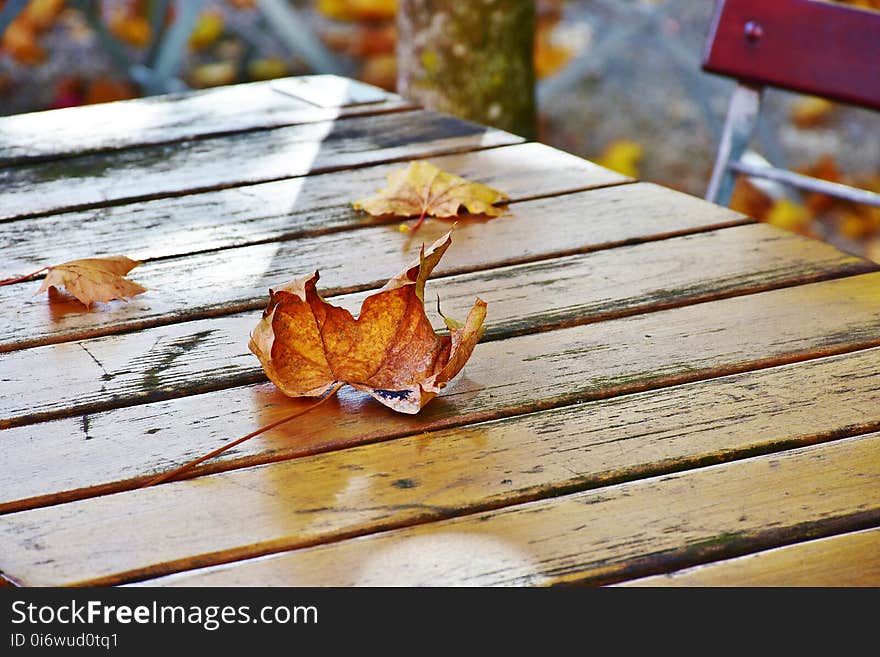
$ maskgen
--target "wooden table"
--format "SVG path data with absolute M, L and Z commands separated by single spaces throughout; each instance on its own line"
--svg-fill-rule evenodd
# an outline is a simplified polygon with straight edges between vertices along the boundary
M 0 287 L 0 451 L 0 569 L 10 583 L 24 585 L 548 585 L 561 583 L 646 585 L 879 585 L 880 567 L 880 275 L 877 265 L 682 193 L 630 179 L 550 147 L 415 107 L 390 93 L 373 102 L 306 102 L 265 82 L 188 94 L 9 117 L 0 120 L 0 279 L 76 258 L 122 254 L 145 261 L 129 275 L 150 290 L 130 300 L 85 307 L 65 296 L 34 296 L 36 280 Z M 420 158 L 508 193 L 508 213 L 496 219 L 462 218 L 426 293 L 441 296 L 445 313 L 461 320 L 477 295 L 488 302 L 487 331 L 459 378 L 415 416 L 396 413 L 349 387 L 307 415 L 242 444 L 179 481 L 143 488 L 151 478 L 308 404 L 278 393 L 246 346 L 272 287 L 319 269 L 325 297 L 352 310 L 451 224 L 430 218 L 412 240 L 393 217 L 375 219 L 353 209 L 350 202 L 375 192 L 390 172 Z

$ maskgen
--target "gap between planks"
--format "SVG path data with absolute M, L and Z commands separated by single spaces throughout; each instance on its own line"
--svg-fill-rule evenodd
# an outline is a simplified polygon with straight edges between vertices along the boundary
M 501 564 L 488 564 L 482 549 L 492 552 L 491 545 L 471 546 L 480 555 L 471 574 L 459 559 L 431 558 L 430 562 L 452 569 L 444 577 L 469 585 L 583 583 L 601 584 L 675 569 L 790 542 L 878 525 L 880 521 L 880 499 L 863 494 L 875 490 L 880 473 L 872 456 L 880 438 L 876 432 L 760 456 L 658 474 L 574 492 L 545 485 L 536 499 L 507 494 L 493 500 L 501 506 L 468 505 L 464 500 L 500 489 L 497 482 L 480 484 L 483 474 L 466 479 L 475 462 L 449 447 L 455 467 L 438 481 L 403 467 L 414 458 L 430 470 L 439 456 L 421 450 L 400 453 L 390 475 L 376 479 L 355 465 L 362 449 L 336 456 L 339 475 L 385 486 L 381 491 L 347 485 L 319 466 L 318 476 L 299 501 L 285 477 L 301 483 L 295 465 L 262 468 L 134 492 L 11 515 L 0 530 L 11 546 L 1 565 L 8 576 L 27 585 L 111 585 L 232 562 L 248 571 L 256 563 L 241 560 L 275 554 L 265 562 L 280 564 L 278 585 L 378 585 L 382 576 L 390 585 L 431 585 L 432 567 L 417 556 L 444 547 L 442 536 L 507 536 L 515 545 L 546 552 L 539 561 L 503 563 L 510 551 L 501 548 L 497 557 Z M 389 543 L 402 546 L 403 537 L 435 534 L 441 539 L 396 554 L 402 569 L 370 568 L 372 581 L 349 581 L 351 569 L 333 569 L 332 563 L 358 565 Z M 584 562 L 572 561 L 568 540 L 580 541 Z M 143 528 L 135 536 L 114 525 L 127 526 L 133 516 Z M 554 474 L 564 475 L 563 455 L 553 467 Z M 96 555 L 91 546 L 96 534 L 103 536 Z M 394 468 L 408 476 L 392 482 Z M 501 566 L 512 572 L 499 582 Z M 399 444 L 384 445 L 387 451 L 399 451 Z M 258 579 L 251 584 L 268 584 L 272 579 Z M 513 457 L 509 464 L 530 465 Z M 585 453 L 571 459 L 591 461 Z M 297 569 L 297 562 L 304 559 L 309 566 Z M 655 514 L 657 508 L 676 511 Z M 448 449 L 442 442 L 434 451 Z M 535 448 L 520 443 L 519 450 Z M 658 506 L 657 497 L 669 498 Z
M 149 568 L 76 583 L 105 585 L 140 581 L 144 585 L 203 586 L 207 585 L 338 586 L 522 586 L 579 585 L 602 586 L 725 560 L 761 551 L 880 526 L 880 498 L 862 495 L 875 491 L 880 475 L 873 455 L 880 441 L 878 432 L 795 449 L 784 453 L 758 456 L 510 505 L 346 538 L 217 563 L 214 567 L 181 559 L 166 578 L 151 581 Z M 655 514 L 658 497 L 669 498 L 660 506 L 676 512 Z M 377 554 L 383 554 L 382 566 L 373 563 Z M 486 537 L 486 541 L 467 542 L 470 537 Z M 458 536 L 464 542 L 460 548 L 454 544 Z M 160 573 L 172 564 L 160 564 Z
M 141 148 L 13 167 L 0 171 L 6 190 L 0 201 L 0 219 L 27 218 L 67 211 L 103 208 L 134 202 L 182 196 L 353 168 L 374 164 L 404 161 L 413 157 L 459 153 L 525 142 L 521 137 L 429 110 L 415 110 L 393 115 L 375 115 L 284 127 L 253 133 Z
M 693 307 L 625 319 L 610 333 L 595 325 L 479 345 L 466 372 L 468 380 L 431 404 L 416 418 L 391 416 L 361 395 L 343 394 L 340 401 L 314 412 L 305 431 L 302 425 L 274 432 L 268 443 L 262 441 L 212 464 L 193 471 L 192 476 L 342 449 L 363 442 L 378 442 L 431 430 L 437 430 L 649 390 L 814 359 L 834 353 L 855 352 L 879 341 L 864 338 L 876 334 L 869 313 L 840 320 L 847 312 L 834 306 L 847 299 L 858 308 L 879 275 L 875 274 L 816 285 L 814 291 L 801 287 L 720 302 L 714 307 Z M 118 426 L 128 426 L 135 444 L 157 450 L 139 476 L 131 477 L 103 473 L 97 481 L 66 484 L 67 491 L 59 490 L 23 501 L 4 504 L 5 509 L 56 502 L 136 486 L 159 471 L 203 453 L 206 447 L 245 433 L 291 412 L 301 402 L 263 393 L 257 387 L 184 397 L 162 404 L 138 404 L 82 418 L 87 436 L 112 441 L 103 449 L 114 448 L 119 439 L 110 437 Z M 34 434 L 45 438 L 51 430 L 73 438 L 82 454 L 68 453 L 65 462 L 85 459 L 77 470 L 94 468 L 93 443 L 82 443 L 77 419 L 49 424 L 35 424 L 6 432 L 11 455 L 19 445 L 55 455 L 61 444 L 48 451 L 33 440 Z M 777 325 L 797 327 L 768 334 L 766 351 L 775 353 L 772 358 L 757 359 L 741 350 L 756 347 L 738 337 L 742 330 L 765 334 Z M 234 409 L 220 424 L 224 430 L 209 430 L 214 416 L 190 422 L 204 408 L 240 409 L 249 396 L 259 410 L 255 419 Z M 207 427 L 212 436 L 171 446 L 156 443 L 155 432 L 190 435 L 198 424 Z M 593 362 L 573 371 L 561 371 L 554 363 L 575 348 L 584 354 L 572 362 Z M 711 347 L 701 360 L 689 355 L 701 336 L 711 336 Z M 703 317 L 745 317 L 719 335 L 718 325 Z M 121 469 L 134 453 L 122 441 L 118 458 Z M 652 359 L 654 371 L 638 365 L 641 353 Z M 547 389 L 536 390 L 528 382 L 536 379 L 550 382 Z M 48 472 L 46 463 L 32 462 L 34 475 Z M 180 418 L 176 430 L 158 417 Z M 21 492 L 21 482 L 10 481 L 4 488 Z M 24 452 L 14 458 L 21 464 L 34 460 Z M 820 307 L 828 310 L 822 321 L 812 318 Z M 664 346 L 661 352 L 646 350 L 653 343 Z M 878 360 L 877 351 L 871 350 L 864 357 Z M 510 349 L 523 353 L 512 361 Z M 179 452 L 175 457 L 167 451 L 171 447 Z M 641 338 L 650 331 L 650 342 Z
M 375 217 L 353 209 L 351 201 L 373 194 L 399 166 L 379 165 L 337 173 L 327 173 L 240 188 L 115 207 L 104 212 L 72 212 L 41 217 L 34 226 L 28 218 L 0 224 L 0 246 L 6 257 L 0 265 L 0 277 L 12 278 L 26 272 L 76 258 L 123 254 L 144 263 L 222 252 L 230 249 L 323 236 L 402 223 L 408 219 L 389 216 Z M 632 183 L 636 181 L 538 143 L 528 143 L 431 158 L 436 165 L 460 176 L 504 190 L 510 198 L 504 209 L 514 204 Z M 393 236 L 404 245 L 417 237 Z M 544 174 L 536 177 L 531 167 L 540 165 Z M 479 221 L 483 219 L 466 215 L 460 221 Z M 452 227 L 452 221 L 431 220 Z M 59 244 L 58 234 L 68 236 Z
M 880 526 L 867 529 L 796 542 L 762 551 L 712 562 L 662 574 L 618 582 L 612 586 L 637 587 L 743 587 L 786 587 L 799 586 L 822 587 L 880 587 Z
M 15 309 L 0 319 L 0 352 L 109 334 L 260 309 L 265 306 L 266 290 L 293 276 L 320 269 L 323 279 L 333 281 L 333 286 L 322 285 L 322 292 L 329 296 L 381 287 L 392 273 L 408 267 L 417 252 L 391 226 L 375 226 L 358 231 L 356 244 L 352 244 L 346 233 L 231 249 L 219 253 L 154 262 L 137 269 L 133 278 L 152 290 L 125 303 L 108 304 L 105 312 L 86 311 L 75 301 L 35 299 L 16 308 L 12 297 L 18 295 L 22 285 L 0 288 L 0 299 Z M 755 223 L 753 219 L 689 196 L 644 183 L 637 183 L 514 203 L 506 216 L 486 221 L 469 220 L 461 222 L 453 237 L 453 243 L 431 280 L 477 271 L 611 249 Z M 450 228 L 446 222 L 427 222 L 418 238 L 429 245 Z M 583 220 L 583 212 L 593 212 L 593 222 Z M 31 326 L 30 334 L 20 331 L 22 325 Z M 353 247 L 370 256 L 359 258 Z M 486 243 L 496 245 L 487 255 Z
M 756 224 L 698 237 L 685 238 L 659 246 L 652 243 L 626 248 L 610 257 L 600 254 L 542 262 L 541 267 L 508 268 L 445 281 L 453 294 L 447 294 L 447 313 L 463 317 L 475 296 L 481 295 L 494 307 L 500 302 L 487 342 L 670 310 L 762 293 L 769 288 L 779 290 L 802 285 L 811 279 L 858 274 L 864 261 L 840 255 L 828 246 L 784 234 L 765 225 Z M 180 323 L 167 330 L 156 329 L 65 345 L 39 347 L 7 354 L 2 360 L 9 385 L 19 377 L 19 395 L 5 401 L 0 427 L 18 426 L 63 417 L 217 390 L 266 380 L 245 349 L 248 317 L 234 316 L 222 320 Z M 660 262 L 653 275 L 630 280 L 628 289 L 620 286 L 627 279 L 618 273 L 619 286 L 594 291 L 573 285 L 592 272 L 610 278 L 611 271 L 637 271 L 639 262 Z M 699 253 L 715 254 L 711 259 L 727 273 L 706 282 L 693 279 L 689 269 L 678 273 L 678 255 L 695 250 Z M 76 376 L 59 376 L 54 388 L 30 377 L 30 368 L 51 370 L 60 362 Z M 664 276 L 678 278 L 678 289 L 644 285 Z M 760 264 L 774 251 L 779 260 L 769 272 L 760 272 Z M 340 299 L 344 308 L 355 311 L 364 295 Z M 837 289 L 859 291 L 865 279 L 858 278 L 851 285 L 841 284 Z M 850 342 L 862 349 L 875 343 L 857 340 L 855 331 Z M 153 353 L 158 344 L 168 344 L 166 351 Z M 741 258 L 759 270 L 752 274 Z M 185 355 L 183 367 L 174 362 Z M 86 354 L 70 349 L 79 345 Z M 558 310 L 558 298 L 567 304 Z M 871 314 L 863 317 L 870 325 Z
M 505 407 L 485 412 L 476 412 L 467 417 L 446 418 L 411 429 L 392 430 L 364 435 L 355 440 L 332 441 L 304 447 L 283 448 L 239 457 L 227 456 L 220 460 L 198 466 L 178 479 L 182 481 L 343 451 L 354 448 L 425 435 L 431 432 L 459 430 L 484 423 L 518 418 L 535 413 L 568 409 L 583 404 L 617 399 L 745 374 L 864 352 L 880 357 L 876 350 L 880 343 L 854 349 L 814 353 L 807 357 L 781 359 L 777 362 L 767 362 L 651 381 L 651 385 L 618 386 L 606 389 L 599 393 L 562 397 L 534 402 L 527 405 Z M 115 480 L 82 488 L 76 488 L 0 503 L 0 515 L 107 495 L 137 489 L 160 474 L 162 470 L 153 470 L 148 474 Z M 809 439 L 779 445 L 784 449 L 845 438 L 880 429 L 880 420 L 863 424 L 856 428 L 837 429 Z M 694 460 L 691 465 L 700 467 L 755 454 L 770 454 L 777 448 L 765 450 L 751 448 L 742 454 L 732 453 L 723 457 L 707 457 L 702 460 Z M 166 465 L 167 470 L 207 451 L 203 449 L 188 452 L 186 459 Z M 678 472 L 677 467 L 656 472 Z M 22 425 L 11 429 L 43 425 Z M 133 406 L 120 406 L 116 409 L 125 410 Z M 582 490 L 589 487 L 574 487 L 570 490 Z M 181 398 L 172 398 L 164 401 L 174 401 Z M 621 482 L 630 480 L 622 477 Z
M 267 297 L 262 295 L 259 299 L 241 301 L 236 303 L 189 311 L 185 317 L 168 314 L 155 319 L 129 321 L 95 329 L 68 331 L 38 338 L 23 338 L 13 342 L 7 341 L 0 343 L 0 354 L 56 344 L 135 332 L 147 329 L 225 317 L 245 312 L 262 310 L 266 307 Z M 485 267 L 473 266 L 450 268 L 439 267 L 439 273 L 433 274 L 429 280 L 439 282 L 460 276 L 522 265 L 538 264 L 577 255 L 584 255 L 647 243 L 656 242 L 714 232 L 720 230 L 754 224 L 753 220 L 737 220 L 710 226 L 606 243 L 579 249 L 570 249 L 509 259 L 499 262 L 488 262 Z M 880 265 L 866 260 L 848 270 L 822 274 L 789 283 L 756 288 L 743 294 L 770 290 L 810 282 L 819 282 L 877 270 Z M 330 288 L 321 294 L 329 299 L 348 295 L 375 292 L 386 283 L 386 279 L 379 279 L 364 283 Z M 59 315 L 64 316 L 78 303 L 62 294 L 56 299 L 50 299 L 49 303 L 61 307 Z M 707 297 L 703 300 L 720 299 L 739 295 L 733 293 Z M 659 309 L 678 307 L 673 301 Z M 626 312 L 605 318 L 624 317 L 631 313 Z M 551 330 L 573 324 L 552 325 Z M 218 252 L 210 251 L 197 255 L 211 255 Z
M 390 489 L 397 495 L 420 495 L 442 507 L 449 507 L 434 498 L 438 492 L 453 489 L 429 473 L 451 457 L 467 466 L 460 476 L 485 478 L 468 484 L 481 495 L 509 500 L 511 496 L 550 495 L 543 489 L 589 488 L 671 469 L 677 469 L 853 435 L 872 430 L 880 420 L 880 391 L 871 375 L 879 355 L 876 351 L 772 369 L 615 399 L 520 416 L 463 428 L 413 436 L 404 440 L 272 466 L 272 471 L 289 472 L 292 481 L 321 481 L 320 473 L 336 469 L 340 475 L 374 471 L 386 483 L 405 476 L 423 482 L 420 488 Z M 142 492 L 137 495 L 174 497 L 179 490 L 194 492 L 187 484 L 169 484 L 166 493 Z M 817 406 L 813 390 L 822 390 L 827 404 Z M 322 506 L 314 502 L 291 503 L 289 508 Z M 231 480 L 261 476 L 242 472 Z M 661 445 L 665 461 L 655 461 Z M 505 467 L 518 467 L 516 473 L 504 473 Z M 508 485 L 498 481 L 505 476 L 512 477 Z M 528 468 L 538 462 L 542 468 Z
M 214 237 L 206 230 L 246 226 L 248 240 L 255 231 L 260 241 L 319 235 L 326 231 L 347 230 L 369 225 L 382 219 L 352 210 L 351 201 L 370 195 L 386 183 L 387 176 L 400 168 L 398 164 L 369 164 L 341 172 L 312 174 L 271 182 L 249 184 L 216 192 L 202 192 L 185 196 L 108 207 L 99 212 L 63 212 L 39 217 L 39 228 L 46 233 L 67 232 L 76 237 L 75 227 L 86 223 L 92 235 L 100 239 L 98 247 L 103 253 L 116 253 L 131 245 L 129 241 L 112 243 L 118 224 L 124 224 L 136 242 L 146 241 L 140 234 L 153 235 L 169 224 L 187 229 L 185 233 L 174 232 L 175 239 L 184 238 L 183 248 L 193 249 L 207 240 L 216 249 L 250 244 L 223 234 Z M 536 142 L 526 142 L 449 155 L 416 156 L 412 159 L 431 159 L 438 167 L 465 178 L 501 189 L 515 202 L 627 183 L 636 181 L 576 156 Z M 15 223 L 28 219 L 14 219 L 0 224 L 0 245 L 24 267 L 55 262 L 57 257 L 28 261 L 13 254 Z M 154 243 L 127 254 L 144 261 L 196 252 L 182 249 L 179 244 Z M 41 235 L 37 239 L 37 253 L 50 249 L 53 243 Z M 81 253 L 73 241 L 74 256 L 95 255 L 94 247 Z M 0 274 L 9 278 L 15 271 L 0 268 Z M 198 239 L 186 239 L 196 229 Z
M 424 109 L 396 94 L 386 92 L 384 101 L 349 106 L 321 107 L 274 90 L 275 80 L 270 80 L 118 102 L 20 114 L 0 118 L 0 134 L 4 137 L 0 152 L 0 166 L 28 165 L 54 160 L 220 137 L 330 120 Z M 90 132 L 71 136 L 71 126 L 90 125 Z M 87 143 L 73 141 L 87 136 Z M 166 117 L 166 126 L 161 125 L 162 115 Z M 234 104 L 233 113 L 225 110 Z M 218 116 L 218 106 L 224 114 Z

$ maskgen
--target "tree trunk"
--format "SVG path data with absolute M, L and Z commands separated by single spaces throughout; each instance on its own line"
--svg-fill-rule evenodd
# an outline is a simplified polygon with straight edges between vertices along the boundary
M 426 107 L 506 130 L 533 140 L 536 133 L 535 78 L 533 62 L 533 48 L 535 24 L 535 5 L 533 0 L 400 0 L 397 17 L 398 25 L 397 59 L 398 63 L 397 92 Z

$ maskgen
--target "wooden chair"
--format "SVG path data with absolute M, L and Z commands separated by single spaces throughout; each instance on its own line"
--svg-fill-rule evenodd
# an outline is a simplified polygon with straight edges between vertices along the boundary
M 728 206 L 737 174 L 743 174 L 870 205 L 880 206 L 880 194 L 803 175 L 784 169 L 741 161 L 749 144 L 760 112 L 763 89 L 769 86 L 821 97 L 880 111 L 880 13 L 817 0 L 718 0 L 702 65 L 704 71 L 735 78 L 738 82 L 732 95 L 714 168 L 706 195 L 707 200 Z

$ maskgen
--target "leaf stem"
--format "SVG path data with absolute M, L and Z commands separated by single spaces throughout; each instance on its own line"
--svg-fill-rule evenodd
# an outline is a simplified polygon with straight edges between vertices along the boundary
M 410 232 L 416 232 L 423 223 L 425 219 L 427 211 L 427 206 L 422 211 L 422 212 L 416 223 L 410 228 Z
M 30 273 L 22 276 L 10 278 L 8 279 L 0 280 L 0 286 L 2 286 L 24 281 L 34 277 L 47 270 L 51 268 L 47 266 Z
M 263 433 L 300 416 L 316 408 L 334 395 L 345 383 L 338 383 L 330 389 L 315 403 L 290 415 L 262 427 L 250 433 L 204 455 L 172 470 L 156 477 L 143 484 L 141 488 L 149 487 L 169 480 L 177 476 L 201 463 L 218 455 L 225 451 L 242 443 L 247 440 Z

